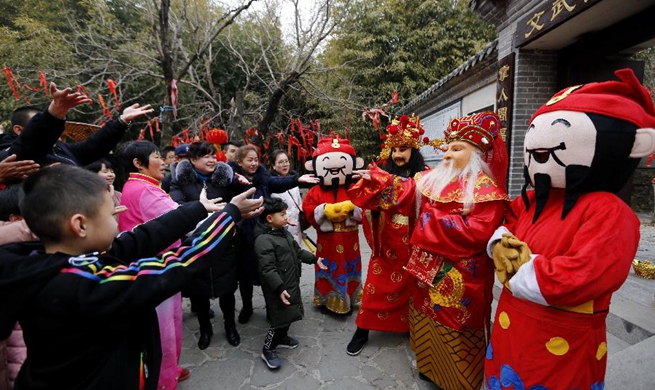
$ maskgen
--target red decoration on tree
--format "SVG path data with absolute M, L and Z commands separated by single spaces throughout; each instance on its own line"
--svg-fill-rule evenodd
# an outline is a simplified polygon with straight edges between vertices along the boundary
M 80 85 L 77 85 L 76 88 L 77 92 L 81 93 L 89 99 L 91 100 L 91 104 L 93 105 L 93 101 L 87 91 L 84 86 Z
M 111 79 L 107 79 L 106 81 L 108 85 L 111 94 L 113 95 L 115 103 L 116 108 L 120 113 L 120 107 L 116 89 L 117 85 L 115 81 Z
M 111 111 L 106 104 L 101 94 L 96 95 L 98 96 L 99 103 L 102 108 L 103 115 L 104 115 L 110 119 L 113 119 L 111 112 Z
M 5 66 L 4 68 L 4 72 L 6 76 L 7 80 L 8 83 L 14 95 L 15 99 L 16 100 L 20 100 L 20 96 L 18 92 L 18 90 L 20 90 L 22 94 L 22 87 L 18 81 L 17 78 L 9 67 Z M 25 96 L 25 100 L 29 105 L 29 99 Z

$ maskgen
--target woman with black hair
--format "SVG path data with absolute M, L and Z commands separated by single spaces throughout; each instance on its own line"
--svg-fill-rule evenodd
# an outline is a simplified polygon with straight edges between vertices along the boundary
M 201 275 L 182 292 L 190 298 L 192 309 L 196 312 L 200 328 L 200 335 L 197 348 L 204 350 L 209 346 L 213 333 L 211 319 L 210 299 L 218 298 L 220 307 L 223 314 L 226 337 L 230 345 L 237 347 L 240 343 L 240 336 L 237 331 L 235 323 L 235 298 L 234 293 L 237 288 L 237 278 L 236 249 L 238 245 L 239 236 L 234 236 L 228 244 L 228 248 L 217 257 L 211 259 L 211 266 L 207 273 Z M 203 187 L 207 192 L 207 197 L 211 199 L 220 198 L 225 202 L 229 202 L 236 193 L 230 186 L 233 176 L 233 170 L 226 164 L 217 162 L 216 155 L 217 149 L 207 141 L 193 142 L 189 147 L 187 153 L 188 160 L 182 161 L 177 164 L 176 171 L 170 187 L 170 195 L 173 201 L 182 204 L 198 200 Z
M 301 210 L 302 200 L 299 188 L 297 186 L 281 193 L 272 194 L 271 197 L 281 199 L 287 204 L 287 215 L 290 221 L 295 222 L 295 225 L 289 224 L 285 227 L 291 234 L 295 241 L 301 246 L 303 245 L 303 234 L 300 226 L 299 215 Z M 271 155 L 272 166 L 271 175 L 284 177 L 289 176 L 296 176 L 295 172 L 291 170 L 291 163 L 287 154 L 284 150 L 276 149 Z
M 129 174 L 127 181 L 123 187 L 121 205 L 126 206 L 127 210 L 119 214 L 119 231 L 129 231 L 138 225 L 151 220 L 179 207 L 160 187 L 160 182 L 164 175 L 164 163 L 158 147 L 150 141 L 141 140 L 128 142 L 122 145 L 117 153 L 120 163 Z M 179 367 L 183 330 L 181 293 L 177 293 L 156 307 L 159 323 L 162 353 L 161 367 L 158 388 L 176 388 L 177 383 L 188 378 L 190 374 L 188 369 Z M 170 246 L 175 247 L 181 245 L 179 240 Z
M 282 193 L 295 187 L 300 183 L 316 184 L 319 180 L 312 175 L 304 175 L 300 176 L 296 174 L 284 176 L 272 176 L 264 166 L 259 163 L 259 155 L 256 147 L 252 145 L 244 145 L 237 150 L 236 163 L 228 162 L 235 173 L 246 178 L 249 183 L 243 184 L 239 181 L 233 180 L 232 186 L 239 194 L 254 186 L 256 190 L 254 197 L 270 197 L 272 193 Z M 243 324 L 248 322 L 253 312 L 252 297 L 254 285 L 260 285 L 257 269 L 257 257 L 254 251 L 254 230 L 257 220 L 241 220 L 237 228 L 243 244 L 239 252 L 240 260 L 238 264 L 239 286 L 243 307 L 238 317 L 238 321 Z
M 115 190 L 114 184 L 116 177 L 113 166 L 107 159 L 103 158 L 85 166 L 84 168 L 97 174 L 104 179 L 105 179 L 109 187 L 115 207 L 121 205 L 121 192 Z M 118 218 L 118 215 L 115 216 Z

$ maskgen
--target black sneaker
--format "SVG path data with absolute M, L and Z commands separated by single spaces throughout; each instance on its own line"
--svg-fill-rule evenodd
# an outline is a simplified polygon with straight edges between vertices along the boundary
M 359 337 L 359 335 L 355 334 L 350 342 L 347 347 L 347 354 L 351 356 L 356 356 L 360 354 L 368 340 L 368 337 Z
M 262 352 L 261 357 L 262 359 L 270 369 L 276 369 L 282 366 L 282 361 L 277 355 L 277 354 L 276 350 L 272 349 L 264 349 Z
M 299 343 L 300 342 L 296 339 L 288 336 L 286 338 L 279 343 L 278 343 L 277 347 L 279 348 L 294 349 L 298 347 Z

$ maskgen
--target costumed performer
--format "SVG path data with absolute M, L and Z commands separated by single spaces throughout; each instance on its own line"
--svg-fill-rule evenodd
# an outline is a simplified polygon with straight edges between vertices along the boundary
M 359 225 L 362 219 L 362 210 L 351 202 L 346 192 L 352 182 L 353 170 L 363 168 L 365 162 L 357 156 L 348 139 L 342 139 L 338 135 L 320 139 L 310 161 L 306 162 L 306 170 L 314 171 L 320 185 L 309 190 L 301 206 L 307 218 L 317 231 L 317 241 L 316 256 L 324 258 L 324 264 L 329 268 L 325 270 L 315 267 L 315 281 L 314 304 L 320 308 L 326 314 L 328 310 L 339 314 L 347 314 L 351 312 L 361 293 L 361 257 L 359 245 Z
M 368 340 L 369 330 L 404 333 L 409 331 L 409 304 L 411 279 L 404 269 L 408 262 L 411 251 L 409 243 L 411 232 L 415 223 L 415 212 L 408 210 L 406 215 L 394 208 L 388 211 L 386 202 L 380 200 L 379 191 L 370 191 L 365 180 L 361 180 L 347 191 L 354 204 L 366 209 L 362 224 L 365 236 L 372 250 L 365 283 L 363 289 L 363 296 L 356 320 L 357 328 L 347 348 L 347 353 L 354 357 L 361 352 Z M 383 173 L 385 178 L 389 174 L 402 178 L 412 178 L 427 168 L 420 150 L 427 140 L 423 140 L 422 136 L 425 132 L 419 118 L 404 115 L 392 121 L 386 128 L 387 133 L 383 134 L 384 146 L 379 157 L 381 170 L 373 171 Z M 368 167 L 376 167 L 375 162 Z M 373 181 L 380 177 L 375 175 Z
M 506 224 L 498 229 L 489 242 L 488 252 L 493 255 L 499 280 L 505 285 L 499 301 L 485 365 L 486 382 L 489 389 L 603 389 L 607 361 L 606 320 L 612 295 L 626 279 L 639 242 L 639 220 L 629 206 L 615 195 L 625 184 L 637 166 L 640 158 L 655 151 L 655 108 L 649 91 L 641 85 L 630 69 L 616 71 L 619 80 L 570 87 L 558 93 L 533 114 L 525 139 L 524 170 L 526 182 L 522 195 L 511 203 Z M 525 191 L 529 183 L 535 190 Z
M 484 354 L 491 310 L 493 277 L 493 263 L 485 252 L 486 242 L 503 220 L 505 207 L 509 199 L 504 191 L 507 165 L 507 151 L 499 133 L 501 122 L 494 112 L 485 112 L 453 119 L 445 132 L 444 160 L 433 169 L 417 174 L 413 180 L 387 174 L 377 168 L 361 173 L 370 188 L 379 191 L 380 201 L 386 203 L 388 208 L 407 214 L 418 212 L 417 221 L 410 240 L 412 251 L 406 270 L 415 278 L 410 301 L 410 344 L 416 355 L 419 378 L 431 381 L 445 390 L 478 390 L 483 382 Z

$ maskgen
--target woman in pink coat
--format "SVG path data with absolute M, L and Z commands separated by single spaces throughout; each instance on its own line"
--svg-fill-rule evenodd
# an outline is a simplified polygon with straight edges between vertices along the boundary
M 121 200 L 121 205 L 126 206 L 127 210 L 119 215 L 119 231 L 131 230 L 136 226 L 155 218 L 179 206 L 160 188 L 160 182 L 164 175 L 164 162 L 156 145 L 148 141 L 132 141 L 123 145 L 117 154 L 122 164 L 130 174 L 123 188 Z M 182 321 L 182 299 L 180 292 L 165 301 L 156 308 L 159 322 L 162 353 L 162 359 L 158 389 L 165 390 L 177 389 L 177 383 L 187 379 L 190 375 L 188 369 L 179 367 L 179 362 L 181 350 L 183 326 Z M 179 246 L 179 241 L 170 246 Z

